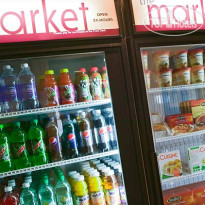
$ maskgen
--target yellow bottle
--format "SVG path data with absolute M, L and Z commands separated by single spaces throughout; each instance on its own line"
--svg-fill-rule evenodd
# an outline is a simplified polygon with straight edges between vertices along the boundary
M 75 200 L 75 204 L 78 205 L 90 205 L 90 202 L 88 192 L 87 185 L 85 181 L 84 182 L 84 177 L 85 176 L 81 175 L 77 178 L 75 178 L 74 188 Z
M 88 182 L 90 197 L 91 205 L 106 205 L 105 198 L 103 190 L 102 182 L 100 177 L 99 176 L 99 172 L 94 171 L 90 173 L 90 178 L 89 176 Z

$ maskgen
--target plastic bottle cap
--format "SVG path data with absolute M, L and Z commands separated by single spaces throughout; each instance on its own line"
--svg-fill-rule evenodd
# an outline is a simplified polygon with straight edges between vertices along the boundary
M 53 75 L 54 73 L 54 71 L 52 70 L 47 70 L 46 69 L 45 74 L 48 74 Z
M 3 70 L 10 69 L 11 69 L 11 66 L 9 65 L 4 65 L 3 68 Z
M 21 123 L 19 122 L 14 122 L 14 126 L 20 127 Z
M 96 167 L 98 168 L 106 165 L 103 163 L 99 163 L 101 164 L 97 164 Z
M 101 170 L 103 174 L 104 173 L 108 171 L 111 170 L 110 167 L 107 167 Z
M 121 166 L 119 163 L 116 163 L 110 166 L 113 167 L 113 168 Z
M 54 117 L 52 117 L 54 116 L 50 117 L 50 121 L 53 122 L 54 122 Z
M 111 161 L 107 163 L 109 166 L 117 162 L 114 161 Z
M 86 115 L 86 113 L 85 112 L 82 112 L 81 111 L 80 116 L 85 117 Z
M 105 166 L 101 166 L 103 167 L 99 167 L 98 170 L 101 171 L 105 169 L 106 168 L 108 167 Z
M 3 129 L 4 127 L 4 125 L 2 124 L 0 124 L 0 129 Z
M 97 160 L 92 163 L 95 165 L 100 164 L 100 160 Z
M 34 119 L 32 122 L 36 124 L 38 124 L 38 119 Z
M 85 73 L 86 71 L 86 69 L 85 68 L 81 68 L 77 71 Z
M 12 187 L 10 186 L 8 186 L 4 188 L 5 193 L 6 192 L 8 192 L 12 191 Z
M 101 110 L 97 109 L 99 110 L 93 110 L 92 113 L 94 115 L 100 115 L 101 114 Z
M 106 71 L 106 66 L 103 66 L 102 71 Z
M 102 110 L 104 111 L 102 112 L 112 112 L 112 108 L 106 108 Z
M 100 176 L 99 172 L 92 172 L 90 175 L 90 177 L 99 177 Z
M 77 173 L 77 171 L 69 171 L 68 174 L 69 177 L 72 176 L 72 175 Z
M 114 175 L 114 171 L 112 170 L 108 170 L 104 172 L 105 177 L 106 176 L 110 176 Z
M 74 180 L 76 181 L 84 181 L 84 177 L 85 176 L 81 175 L 79 177 Z
M 92 67 L 92 69 L 91 67 L 89 71 L 92 72 L 97 72 L 98 70 L 98 68 L 96 67 Z
M 77 178 L 81 175 L 79 173 L 76 173 L 71 176 L 74 180 L 75 179 Z
M 22 188 L 26 188 L 30 187 L 30 184 L 28 183 L 23 183 L 22 186 Z
M 22 70 L 24 68 L 29 68 L 28 63 L 24 63 L 22 64 L 21 65 Z
M 91 176 L 92 173 L 95 173 L 99 171 L 95 169 L 96 170 L 91 170 L 87 173 Z
M 118 167 L 118 172 L 122 173 L 122 168 L 120 167 Z
M 60 69 L 60 73 L 69 73 L 69 72 L 68 68 L 62 68 L 64 69 Z
M 59 177 L 61 181 L 64 181 L 65 179 L 64 175 L 62 173 Z
M 8 179 L 8 186 L 12 186 L 12 187 L 16 185 L 16 183 L 14 179 L 10 179 L 9 181 Z

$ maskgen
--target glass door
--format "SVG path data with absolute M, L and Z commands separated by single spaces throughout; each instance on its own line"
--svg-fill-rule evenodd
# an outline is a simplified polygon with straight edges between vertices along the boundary
M 205 198 L 204 192 L 205 186 L 204 182 L 205 178 L 205 99 L 204 63 L 204 51 L 205 45 L 189 45 L 158 47 L 147 47 L 141 49 L 141 54 L 147 93 L 151 123 L 152 127 L 153 139 L 158 161 L 158 166 L 161 182 L 161 187 L 163 192 L 164 204 L 205 204 Z
M 7 204 L 10 199 L 20 201 L 25 204 L 29 204 L 33 200 L 42 204 L 90 204 L 127 204 L 126 195 L 121 164 L 115 120 L 112 105 L 112 97 L 110 88 L 105 56 L 104 52 L 78 54 L 14 59 L 0 61 L 1 83 L 1 94 L 0 135 L 0 203 Z

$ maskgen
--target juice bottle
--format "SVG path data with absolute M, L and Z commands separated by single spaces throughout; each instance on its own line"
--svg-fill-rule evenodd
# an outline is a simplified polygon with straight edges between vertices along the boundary
M 89 77 L 90 75 L 90 85 L 92 97 L 93 100 L 99 100 L 104 99 L 104 95 L 102 89 L 102 78 L 99 72 L 98 73 L 98 68 L 96 67 L 92 67 L 91 69 L 90 67 L 89 73 L 90 71 Z
M 11 169 L 11 164 L 10 155 L 10 151 L 8 141 L 9 137 L 7 133 L 3 131 L 4 125 L 0 124 L 0 173 L 8 171 L 12 170 Z
M 70 75 L 69 74 L 69 70 L 66 68 L 60 70 L 59 83 L 60 99 L 60 104 L 62 105 L 67 104 L 71 104 L 76 102 L 75 95 L 75 89 L 73 83 L 73 82 Z
M 40 107 L 44 107 L 44 102 L 45 104 L 44 99 L 44 75 L 42 75 L 39 77 L 39 81 L 37 89 L 39 101 Z
M 19 198 L 16 193 L 13 193 L 12 191 L 12 187 L 10 186 L 6 187 L 5 186 L 4 192 L 5 190 L 5 194 L 3 198 L 2 205 L 18 205 L 19 203 Z
M 75 87 L 77 94 L 77 101 L 80 102 L 88 102 L 92 100 L 92 98 L 90 92 L 90 84 L 88 75 L 86 73 L 86 69 L 84 68 L 79 69 L 76 73 L 75 80 Z
M 54 71 L 52 70 L 49 70 L 45 71 L 44 87 L 44 91 L 45 99 L 44 97 L 45 103 L 44 107 L 57 106 L 59 105 L 59 92 L 58 88 L 57 83 L 54 76 Z
M 88 191 L 86 182 L 84 181 L 84 177 L 83 175 L 79 175 L 81 176 L 77 176 L 79 177 L 75 179 L 74 190 L 76 202 L 76 205 L 90 205 Z
M 110 98 L 110 91 L 109 86 L 107 73 L 106 68 L 106 66 L 104 66 L 101 70 L 102 81 L 102 85 L 104 96 L 105 99 Z
M 103 180 L 103 184 L 105 192 L 106 204 L 109 205 L 121 205 L 120 195 L 119 193 L 119 189 L 116 177 L 115 178 L 114 171 L 112 170 L 108 170 L 104 172 Z
M 89 180 L 88 178 L 88 183 L 90 196 L 91 204 L 94 205 L 106 205 L 105 200 L 101 178 L 99 176 L 99 172 L 92 172 L 90 175 Z
M 72 175 L 77 174 L 77 171 L 69 171 L 68 174 L 68 181 L 71 186 L 71 180 L 72 182 L 71 178 L 72 180 Z

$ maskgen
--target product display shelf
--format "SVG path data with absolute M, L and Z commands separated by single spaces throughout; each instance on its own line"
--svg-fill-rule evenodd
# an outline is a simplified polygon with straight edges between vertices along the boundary
M 6 172 L 0 174 L 0 178 L 11 176 L 19 174 L 21 174 L 29 172 L 41 170 L 51 168 L 65 165 L 72 164 L 89 160 L 94 159 L 100 158 L 102 157 L 114 155 L 119 154 L 119 150 L 111 150 L 113 151 L 109 151 L 101 153 L 90 155 L 85 156 L 72 159 L 60 161 L 52 163 L 42 165 L 33 167 L 26 168 L 12 171 Z
M 12 112 L 0 114 L 0 119 L 10 118 L 22 116 L 34 115 L 42 114 L 51 113 L 55 111 L 60 111 L 71 110 L 87 108 L 97 106 L 103 105 L 111 103 L 111 99 L 106 99 L 102 100 L 97 100 L 89 102 L 82 102 L 73 104 L 63 105 L 56 106 L 50 107 L 41 108 L 29 110 L 20 111 L 16 112 Z
M 189 138 L 193 136 L 200 135 L 205 135 L 205 130 L 202 130 L 193 132 L 182 134 L 177 135 L 169 136 L 164 137 L 155 139 L 155 143 L 158 143 L 170 141 L 175 141 L 180 139 Z
M 179 177 L 173 178 L 163 179 L 162 182 L 162 189 L 164 190 L 171 189 L 173 188 L 182 186 L 191 184 L 203 181 L 205 181 L 205 171 L 199 171 L 201 172 L 196 172 L 192 174 L 188 173 L 183 173 L 183 175 Z
M 148 93 L 157 93 L 165 91 L 176 91 L 187 90 L 196 89 L 205 88 L 205 83 L 201 83 L 199 84 L 195 84 L 185 85 L 181 85 L 168 87 L 152 88 L 148 89 Z

